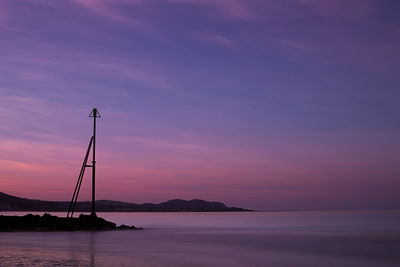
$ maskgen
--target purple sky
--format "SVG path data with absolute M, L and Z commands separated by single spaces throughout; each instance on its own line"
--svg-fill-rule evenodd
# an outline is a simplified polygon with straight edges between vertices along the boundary
M 93 107 L 97 107 L 103 117 L 98 122 L 97 171 L 97 197 L 138 203 L 163 201 L 174 198 L 215 200 L 234 206 L 261 209 L 398 209 L 400 202 L 400 1 L 378 0 L 323 1 L 315 0 L 262 1 L 258 0 L 35 0 L 0 0 L 0 191 L 24 197 L 53 200 L 70 200 L 91 133 L 91 120 L 87 117 Z M 90 179 L 86 174 L 80 200 L 90 199 Z

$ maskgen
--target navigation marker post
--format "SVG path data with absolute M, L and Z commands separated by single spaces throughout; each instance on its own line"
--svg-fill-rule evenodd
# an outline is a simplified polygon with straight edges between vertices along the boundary
M 100 118 L 101 116 L 97 109 L 95 107 L 88 117 L 94 117 L 93 135 L 90 140 L 88 148 L 86 153 L 76 185 L 71 202 L 70 203 L 68 211 L 67 216 L 72 218 L 75 211 L 77 201 L 84 174 L 86 168 L 91 166 L 92 170 L 92 199 L 91 212 L 91 216 L 96 217 L 95 208 L 95 167 L 96 163 L 95 158 L 95 152 L 96 130 L 96 118 Z M 92 165 L 87 165 L 88 160 L 91 148 L 93 148 L 92 159 Z

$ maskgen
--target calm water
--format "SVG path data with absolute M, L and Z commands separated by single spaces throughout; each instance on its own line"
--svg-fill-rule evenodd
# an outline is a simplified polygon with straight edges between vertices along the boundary
M 255 212 L 233 213 L 104 213 L 99 215 L 118 224 L 124 224 L 145 227 L 144 231 L 66 232 L 20 232 L 0 233 L 0 266 L 51 266 L 55 265 L 66 266 L 239 266 L 400 266 L 400 211 L 350 211 L 348 212 Z M 4 215 L 17 214 L 21 215 L 26 213 L 4 213 L 0 213 Z M 54 215 L 65 216 L 64 212 Z

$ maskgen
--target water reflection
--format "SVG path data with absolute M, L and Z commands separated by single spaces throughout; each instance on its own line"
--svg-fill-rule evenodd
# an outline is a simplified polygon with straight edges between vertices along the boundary
M 92 231 L 89 235 L 90 239 L 90 266 L 94 267 L 95 265 L 95 258 L 96 244 L 95 240 L 96 236 L 96 232 Z
M 364 266 L 400 266 L 400 212 L 323 212 L 289 213 L 223 213 L 141 214 L 137 213 L 107 214 L 115 222 L 146 227 L 144 231 L 130 231 L 26 232 L 0 233 L 0 266 L 51 266 L 55 265 L 66 266 L 199 266 Z
M 68 239 L 68 252 L 69 258 L 71 262 L 80 262 L 81 264 L 85 263 L 86 266 L 97 266 L 96 261 L 96 249 L 97 251 L 96 244 L 97 240 L 96 240 L 98 232 L 94 231 L 80 231 L 76 232 L 63 232 Z

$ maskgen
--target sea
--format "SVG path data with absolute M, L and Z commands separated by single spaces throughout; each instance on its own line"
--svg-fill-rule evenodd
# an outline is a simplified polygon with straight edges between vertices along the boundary
M 0 232 L 0 266 L 221 266 L 364 266 L 400 266 L 400 211 L 307 211 L 283 212 L 221 212 L 177 213 L 173 212 L 163 213 L 98 213 L 99 216 L 119 224 L 132 225 L 145 228 L 142 230 L 90 231 L 62 232 Z M 0 212 L 3 215 L 25 215 L 27 212 Z M 65 216 L 65 213 L 50 213 L 59 216 Z

